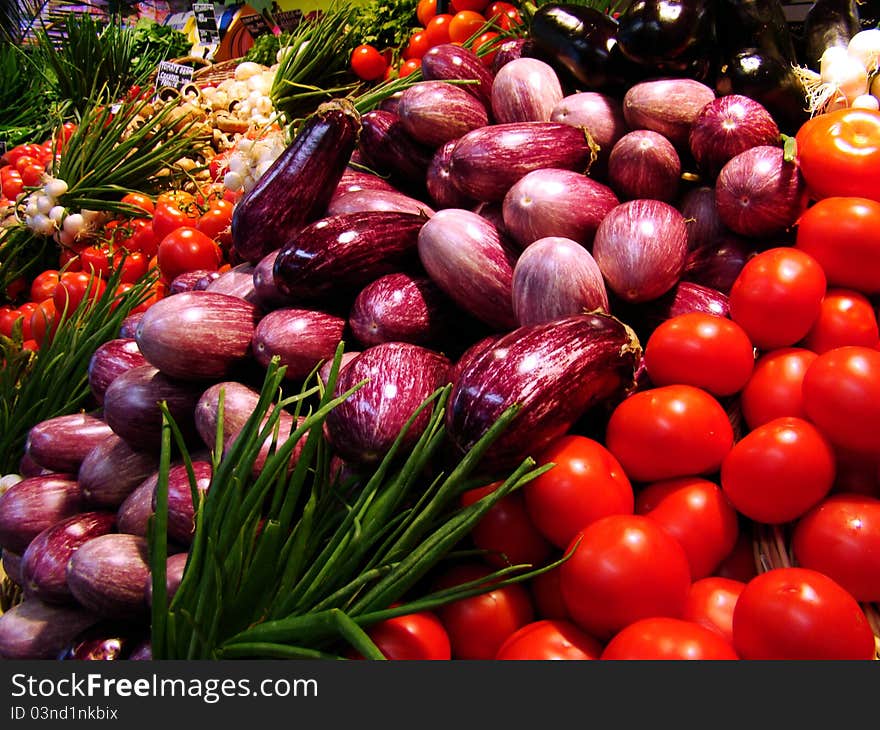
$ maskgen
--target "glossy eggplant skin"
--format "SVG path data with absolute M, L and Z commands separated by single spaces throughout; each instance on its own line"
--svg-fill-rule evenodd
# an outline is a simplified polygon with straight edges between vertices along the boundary
M 855 0 L 816 0 L 808 11 L 804 21 L 803 59 L 810 68 L 818 71 L 820 58 L 826 49 L 832 47 L 847 47 L 850 39 L 860 30 L 859 11 Z
M 780 0 L 714 0 L 715 25 L 718 30 L 716 37 L 723 60 L 747 48 L 757 49 L 762 56 L 775 55 L 789 64 L 796 63 L 796 51 Z

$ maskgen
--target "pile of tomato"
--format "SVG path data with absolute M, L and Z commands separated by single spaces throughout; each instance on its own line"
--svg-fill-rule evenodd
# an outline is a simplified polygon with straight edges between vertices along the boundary
M 443 44 L 454 43 L 462 44 L 474 38 L 471 48 L 476 52 L 499 36 L 498 32 L 490 29 L 474 37 L 489 22 L 504 32 L 523 23 L 519 10 L 512 3 L 484 0 L 453 0 L 449 3 L 448 12 L 437 13 L 437 0 L 420 0 L 417 7 L 417 19 L 420 25 L 411 35 L 401 53 L 401 58 L 397 64 L 393 64 L 394 54 L 392 49 L 380 50 L 369 44 L 360 45 L 353 51 L 350 61 L 352 71 L 360 78 L 367 81 L 376 81 L 394 76 L 405 77 L 421 66 L 421 60 L 425 53 L 433 47 Z M 491 63 L 494 53 L 480 54 L 487 64 Z

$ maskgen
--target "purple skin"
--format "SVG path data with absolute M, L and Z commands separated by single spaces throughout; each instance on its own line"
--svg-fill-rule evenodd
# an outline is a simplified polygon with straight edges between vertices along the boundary
M 12 582 L 19 586 L 23 585 L 23 580 L 21 570 L 22 555 L 14 553 L 4 548 L 0 554 L 0 563 L 2 563 L 2 570 Z
M 406 132 L 398 115 L 388 111 L 375 110 L 363 114 L 359 142 L 361 153 L 370 167 L 380 173 L 390 175 L 398 187 L 421 186 L 424 182 L 425 174 L 433 154 L 433 149 L 419 143 Z
M 756 243 L 732 233 L 727 232 L 714 241 L 689 252 L 682 278 L 723 292 L 728 293 L 737 277 L 747 261 L 757 250 Z
M 476 54 L 469 50 L 449 43 L 435 46 L 427 51 L 422 58 L 421 71 L 424 79 L 444 81 L 455 80 L 477 80 L 478 84 L 468 84 L 461 87 L 479 100 L 487 110 L 491 109 L 493 75 Z
M 192 499 L 191 486 L 185 465 L 176 465 L 169 470 L 168 496 L 168 537 L 181 545 L 187 546 L 191 543 L 194 530 L 194 516 L 195 512 Z M 200 494 L 206 494 L 210 487 L 212 472 L 211 464 L 207 462 L 194 461 L 192 465 L 196 480 L 196 488 Z M 152 499 L 152 510 L 156 509 L 156 496 L 155 490 Z
M 122 373 L 133 368 L 147 364 L 147 360 L 143 355 L 134 339 L 118 338 L 107 342 L 99 346 L 93 354 L 88 367 L 88 378 L 91 391 L 97 402 L 103 404 L 105 392 L 114 379 Z
M 255 302 L 256 296 L 253 279 L 254 265 L 246 263 L 241 264 L 213 279 L 208 281 L 204 289 L 206 291 L 224 294 L 241 298 L 249 302 Z
M 397 191 L 394 187 L 384 179 L 374 174 L 361 171 L 349 167 L 345 170 L 339 183 L 336 188 L 331 201 L 335 198 L 350 192 L 366 190 L 376 190 Z
M 200 269 L 192 271 L 184 272 L 175 277 L 169 286 L 169 294 L 179 294 L 184 292 L 196 290 L 197 288 L 204 289 L 211 280 L 219 278 L 221 272 Z
M 23 554 L 28 545 L 39 533 L 66 518 L 79 513 L 82 508 L 82 497 L 79 486 L 72 476 L 61 474 L 50 475 L 27 478 L 9 488 L 0 498 L 0 546 L 16 553 Z
M 447 358 L 432 350 L 405 343 L 386 343 L 365 350 L 340 373 L 335 392 L 338 396 L 366 378 L 368 382 L 329 414 L 325 423 L 326 435 L 335 452 L 344 460 L 356 464 L 372 464 L 385 456 L 405 423 L 423 401 L 437 389 L 448 382 L 451 364 Z M 430 410 L 425 408 L 408 431 L 401 448 L 403 453 L 414 444 L 426 426 L 430 415 Z
M 701 186 L 687 191 L 682 197 L 678 206 L 680 211 L 685 219 L 688 229 L 688 246 L 691 251 L 708 244 L 714 243 L 726 230 L 718 214 L 716 205 L 714 187 Z
M 675 147 L 664 136 L 649 130 L 635 130 L 623 136 L 612 148 L 608 165 L 608 177 L 610 186 L 624 199 L 654 199 L 669 202 L 677 197 L 681 173 L 681 162 Z
M 158 465 L 157 455 L 148 451 L 136 451 L 123 439 L 114 433 L 111 437 L 92 449 L 83 461 L 78 474 L 78 482 L 87 503 L 96 507 L 117 509 L 138 485 L 155 472 Z
M 456 188 L 451 177 L 451 170 L 452 152 L 456 143 L 456 139 L 441 146 L 433 156 L 426 175 L 426 185 L 429 196 L 438 208 L 471 208 L 476 204 Z
M 84 413 L 60 416 L 43 421 L 32 427 L 28 434 L 25 450 L 34 461 L 47 469 L 57 472 L 76 473 L 81 463 L 90 450 L 112 435 L 112 429 L 102 420 Z
M 188 559 L 188 553 L 183 552 L 168 556 L 166 563 L 166 588 L 168 602 L 172 599 L 181 584 L 186 563 Z M 148 605 L 152 606 L 152 598 L 153 590 L 152 581 L 149 577 L 145 584 L 145 595 Z
M 56 606 L 45 603 L 35 598 L 30 598 L 15 606 L 0 616 L 0 658 L 12 660 L 55 659 L 61 651 L 83 631 L 99 621 L 100 617 L 79 606 Z
M 631 129 L 648 129 L 662 134 L 680 150 L 688 150 L 688 142 L 691 129 L 697 117 L 706 104 L 715 99 L 715 91 L 695 79 L 679 78 L 669 78 L 643 81 L 631 86 L 624 96 L 623 103 L 624 118 Z
M 435 149 L 450 141 L 454 141 L 467 132 L 487 125 L 489 120 L 486 107 L 465 89 L 442 81 L 424 81 L 407 88 L 402 94 L 397 112 L 404 129 L 415 141 Z
M 303 380 L 322 361 L 332 358 L 338 345 L 342 339 L 346 320 L 323 312 L 301 309 L 286 308 L 276 310 L 266 315 L 257 326 L 253 339 L 253 355 L 262 366 L 267 367 L 274 356 L 279 356 L 281 365 L 287 366 L 285 377 L 290 380 Z
M 434 210 L 423 202 L 398 191 L 376 190 L 363 190 L 346 193 L 333 199 L 327 209 L 327 216 L 374 211 L 398 212 L 423 215 L 429 217 L 434 214 Z
M 255 298 L 254 302 L 265 309 L 270 310 L 289 305 L 293 303 L 294 299 L 282 293 L 276 285 L 274 278 L 274 263 L 281 249 L 277 249 L 266 255 L 256 266 L 252 274 Z
M 123 320 L 118 336 L 119 338 L 126 339 L 134 339 L 137 326 L 143 316 L 144 312 L 136 312 L 131 314 Z
M 117 512 L 117 528 L 120 533 L 146 537 L 148 526 L 148 521 L 153 512 L 152 502 L 153 496 L 158 479 L 158 474 L 154 474 L 135 488 L 122 504 Z
M 497 123 L 508 123 L 534 121 L 550 121 L 553 110 L 564 96 L 558 76 L 550 65 L 538 59 L 525 57 L 509 61 L 495 76 L 492 88 L 492 111 Z
M 550 120 L 586 129 L 599 149 L 597 160 L 590 169 L 591 176 L 602 176 L 606 170 L 608 158 L 614 145 L 628 130 L 620 101 L 610 96 L 597 92 L 577 92 L 563 98 L 552 111 Z

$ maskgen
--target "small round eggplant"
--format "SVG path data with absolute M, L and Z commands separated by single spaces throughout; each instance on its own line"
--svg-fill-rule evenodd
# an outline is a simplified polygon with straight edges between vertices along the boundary
M 76 473 L 88 452 L 113 434 L 112 429 L 102 420 L 86 413 L 80 413 L 51 418 L 41 422 L 31 428 L 27 437 L 25 451 L 34 461 L 45 468 L 55 472 Z
M 158 460 L 155 454 L 149 451 L 137 451 L 118 435 L 113 433 L 108 439 L 94 447 L 86 456 L 82 463 L 78 476 L 78 484 L 87 503 L 96 507 L 114 509 L 118 508 L 135 488 L 155 471 L 158 465 Z
M 485 106 L 471 94 L 459 86 L 442 81 L 423 81 L 410 86 L 402 93 L 397 112 L 403 127 L 410 136 L 418 142 L 432 148 L 436 148 L 474 129 L 487 125 L 489 121 Z
M 147 360 L 141 352 L 134 337 L 111 340 L 99 346 L 91 357 L 88 369 L 88 377 L 90 389 L 95 399 L 99 404 L 103 404 L 104 396 L 106 390 L 115 378 L 122 373 L 135 367 L 147 364 Z
M 438 208 L 471 208 L 475 202 L 457 189 L 452 180 L 451 174 L 452 154 L 457 140 L 453 140 L 441 146 L 434 155 L 428 169 L 426 179 L 426 185 L 429 196 Z
M 623 97 L 623 113 L 627 123 L 631 129 L 647 129 L 663 135 L 680 150 L 688 150 L 690 131 L 697 117 L 706 104 L 715 99 L 715 92 L 708 86 L 694 79 L 680 78 L 664 78 L 639 82 L 631 87 Z
M 509 62 L 496 74 L 492 88 L 492 111 L 497 123 L 507 123 L 537 121 L 545 122 L 550 121 L 552 111 L 564 96 L 559 79 L 550 65 L 538 59 L 522 57 Z
M 22 554 L 33 539 L 44 530 L 62 520 L 79 513 L 82 507 L 82 496 L 78 484 L 70 475 L 58 474 L 27 478 L 14 485 L 0 497 L 0 547 Z
M 491 91 L 494 75 L 473 51 L 450 43 L 436 45 L 428 50 L 421 59 L 421 70 L 424 80 L 449 81 L 457 80 L 476 81 L 476 84 L 466 84 L 460 87 L 480 101 L 486 110 L 491 109 Z
M 359 142 L 359 148 L 367 164 L 379 173 L 388 176 L 394 186 L 401 189 L 411 189 L 420 190 L 424 184 L 425 175 L 433 153 L 433 148 L 417 142 L 405 129 L 398 114 L 387 111 L 375 110 L 363 114 Z
M 612 149 L 608 165 L 608 181 L 612 189 L 624 200 L 639 199 L 653 199 L 670 202 L 677 198 L 681 172 L 681 161 L 675 148 L 666 137 L 650 130 L 633 130 L 619 139 Z
M 191 485 L 186 465 L 180 464 L 170 468 L 168 476 L 168 514 L 167 531 L 169 539 L 183 546 L 187 546 L 191 543 L 194 530 L 195 507 L 193 502 Z M 212 475 L 212 464 L 202 461 L 193 461 L 192 465 L 195 478 L 197 492 L 202 495 L 206 494 L 210 488 Z M 154 490 L 151 507 L 154 512 L 156 508 L 156 493 Z
M 62 650 L 81 632 L 99 621 L 100 617 L 80 606 L 58 606 L 47 604 L 35 598 L 29 598 L 0 615 L 0 658 L 11 660 L 34 660 L 55 659 Z
M 285 378 L 292 380 L 304 380 L 322 360 L 331 359 L 343 336 L 345 320 L 330 314 L 314 310 L 287 308 L 282 308 L 269 313 L 258 324 L 253 337 L 253 351 L 256 359 L 264 368 L 268 366 L 273 357 L 279 356 L 281 365 L 286 366 Z
M 149 519 L 153 513 L 152 500 L 156 485 L 158 481 L 158 472 L 155 472 L 133 490 L 119 508 L 116 514 L 116 519 L 118 532 L 143 537 L 147 536 Z

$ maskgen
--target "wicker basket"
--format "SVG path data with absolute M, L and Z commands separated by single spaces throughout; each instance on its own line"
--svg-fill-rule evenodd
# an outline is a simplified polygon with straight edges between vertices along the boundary
M 772 569 L 798 566 L 791 551 L 791 526 L 767 525 L 756 525 L 754 535 L 753 545 L 756 567 L 759 573 L 767 572 Z M 876 604 L 862 604 L 862 608 L 874 633 L 875 639 L 875 659 L 880 660 L 880 606 Z

